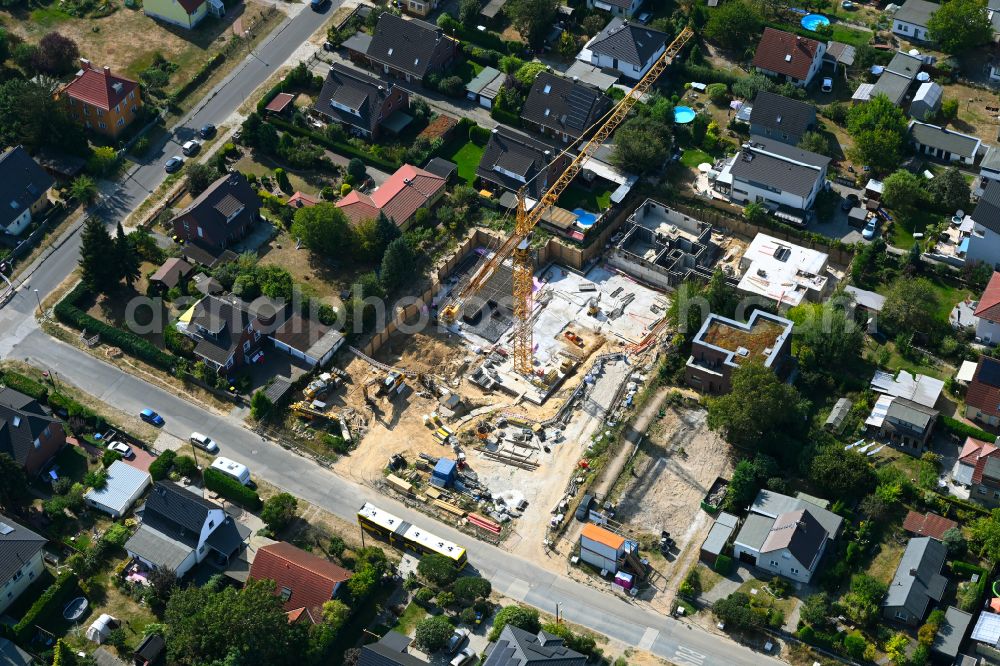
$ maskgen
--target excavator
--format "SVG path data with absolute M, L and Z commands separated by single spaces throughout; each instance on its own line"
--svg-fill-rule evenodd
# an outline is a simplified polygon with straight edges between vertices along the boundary
M 515 229 L 469 279 L 452 291 L 440 314 L 441 319 L 447 323 L 454 323 L 467 300 L 479 292 L 503 263 L 513 256 L 514 338 L 514 370 L 524 376 L 531 377 L 534 362 L 531 317 L 533 306 L 533 276 L 534 268 L 530 244 L 532 230 L 583 168 L 585 164 L 626 118 L 634 106 L 650 88 L 693 36 L 691 28 L 685 27 L 643 77 L 604 117 L 594 124 L 592 134 L 574 158 L 568 152 L 577 142 L 570 145 L 555 158 L 572 157 L 572 161 L 529 211 L 526 205 L 526 188 L 522 187 L 517 196 Z

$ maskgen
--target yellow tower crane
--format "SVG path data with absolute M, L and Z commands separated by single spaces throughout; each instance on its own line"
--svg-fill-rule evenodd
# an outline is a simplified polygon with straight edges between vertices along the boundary
M 686 26 L 640 81 L 605 115 L 579 153 L 542 196 L 536 205 L 528 212 L 525 205 L 526 191 L 523 187 L 517 197 L 515 230 L 477 271 L 465 285 L 457 289 L 441 312 L 442 319 L 449 323 L 455 321 L 465 302 L 482 288 L 501 264 L 513 256 L 514 340 L 514 369 L 524 375 L 531 375 L 533 342 L 530 318 L 533 306 L 533 264 L 530 248 L 530 233 L 548 209 L 552 207 L 582 168 L 585 163 L 624 120 L 637 102 L 651 87 L 670 63 L 692 37 L 694 32 Z M 567 154 L 568 147 L 556 159 Z

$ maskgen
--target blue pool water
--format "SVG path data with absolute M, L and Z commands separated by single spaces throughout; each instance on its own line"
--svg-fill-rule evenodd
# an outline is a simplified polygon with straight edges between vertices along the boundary
M 572 211 L 577 217 L 577 223 L 584 227 L 590 227 L 597 221 L 597 215 L 580 208 L 576 208 Z
M 819 14 L 808 14 L 802 18 L 800 22 L 803 27 L 808 30 L 814 30 L 820 26 L 825 26 L 830 24 L 830 20 L 826 16 Z
M 686 124 L 691 122 L 694 120 L 696 113 L 692 108 L 685 106 L 678 106 L 674 108 L 674 119 L 677 124 Z

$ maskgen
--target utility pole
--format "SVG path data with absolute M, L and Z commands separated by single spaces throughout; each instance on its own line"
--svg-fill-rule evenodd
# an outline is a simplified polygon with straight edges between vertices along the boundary
M 555 602 L 556 616 L 556 623 L 557 625 L 561 624 L 560 610 L 561 604 L 560 602 Z

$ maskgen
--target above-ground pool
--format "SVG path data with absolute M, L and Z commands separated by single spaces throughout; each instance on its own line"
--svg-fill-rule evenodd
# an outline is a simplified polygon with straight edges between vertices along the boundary
M 583 227 L 590 227 L 595 223 L 598 217 L 596 214 L 587 211 L 581 208 L 576 208 L 572 211 L 577 217 L 577 224 Z
M 679 124 L 686 124 L 692 122 L 696 116 L 696 112 L 692 108 L 685 106 L 678 106 L 674 108 L 674 121 Z
M 805 29 L 814 31 L 817 27 L 830 25 L 830 21 L 826 16 L 819 14 L 808 14 L 801 19 L 800 23 Z

